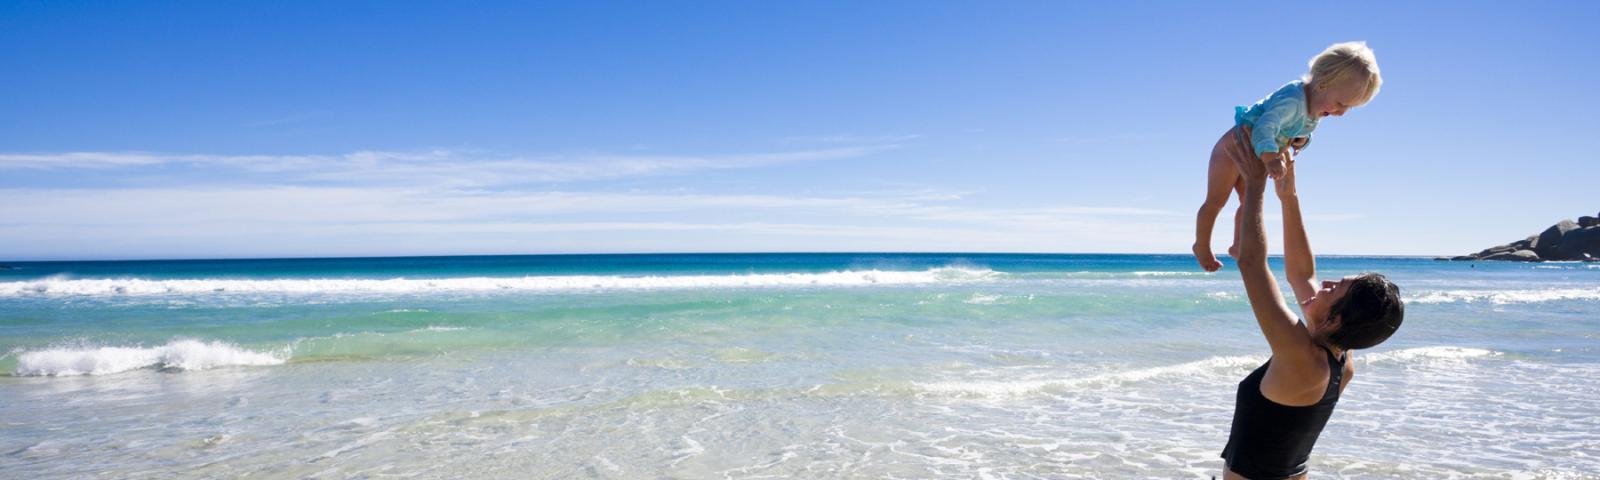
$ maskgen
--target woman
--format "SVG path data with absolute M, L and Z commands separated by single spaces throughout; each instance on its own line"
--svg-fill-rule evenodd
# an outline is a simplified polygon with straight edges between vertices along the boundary
M 1270 359 L 1239 383 L 1231 434 L 1222 455 L 1226 463 L 1224 479 L 1265 479 L 1306 478 L 1309 454 L 1342 392 L 1355 374 L 1347 352 L 1379 345 L 1399 328 L 1404 314 L 1397 287 L 1381 275 L 1369 273 L 1318 283 L 1315 277 L 1315 264 L 1304 230 L 1294 184 L 1293 162 L 1276 184 L 1283 211 L 1285 272 L 1305 319 L 1302 323 L 1285 303 L 1277 283 L 1268 266 L 1261 208 L 1268 174 L 1262 162 L 1243 161 L 1239 165 L 1244 186 L 1238 263 L 1253 312 L 1273 354 Z

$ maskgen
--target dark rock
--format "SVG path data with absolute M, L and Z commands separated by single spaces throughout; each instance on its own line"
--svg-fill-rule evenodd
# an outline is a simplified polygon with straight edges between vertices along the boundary
M 1588 256 L 1600 255 L 1600 225 L 1567 231 L 1557 248 L 1549 258 L 1559 260 L 1581 260 Z
M 1568 232 L 1579 228 L 1578 225 L 1570 220 L 1562 220 L 1562 221 L 1550 227 L 1540 234 L 1532 246 L 1531 249 L 1542 257 L 1554 257 L 1563 237 Z
M 1449 258 L 1449 260 L 1454 261 L 1475 261 L 1479 259 L 1479 256 L 1466 255 L 1458 256 Z
M 1518 250 L 1525 249 L 1510 245 L 1502 245 L 1494 247 L 1484 250 L 1478 253 L 1478 256 L 1484 256 L 1515 251 Z
M 1482 260 L 1518 261 L 1527 262 L 1538 262 L 1543 261 L 1538 254 L 1530 250 L 1519 250 L 1517 251 L 1497 254 L 1483 257 Z
M 1593 217 L 1587 216 L 1579 217 L 1578 222 L 1563 220 L 1536 235 L 1507 244 L 1488 248 L 1473 254 L 1452 257 L 1449 259 L 1458 261 L 1475 260 L 1533 261 L 1600 261 L 1600 213 Z

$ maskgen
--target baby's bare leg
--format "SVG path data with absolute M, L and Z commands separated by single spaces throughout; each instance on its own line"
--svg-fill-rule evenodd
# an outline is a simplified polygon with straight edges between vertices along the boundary
M 1221 268 L 1221 264 L 1212 252 L 1210 244 L 1216 220 L 1221 210 L 1225 207 L 1239 180 L 1238 168 L 1225 147 L 1233 132 L 1229 130 L 1214 148 L 1210 160 L 1208 170 L 1207 195 L 1197 214 L 1196 231 L 1196 240 L 1192 248 L 1197 260 L 1202 268 L 1207 271 L 1215 271 Z M 1234 231 L 1238 231 L 1236 218 Z
M 1227 251 L 1230 257 L 1237 259 L 1239 252 L 1239 239 L 1242 234 L 1242 204 L 1244 192 L 1244 186 L 1243 179 L 1239 178 L 1233 189 L 1238 195 L 1241 200 L 1241 204 L 1236 208 L 1234 218 L 1234 230 L 1232 242 Z

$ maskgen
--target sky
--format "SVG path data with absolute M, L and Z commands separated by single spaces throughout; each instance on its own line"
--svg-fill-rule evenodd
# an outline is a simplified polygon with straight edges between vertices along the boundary
M 574 253 L 863 251 L 1185 253 L 1192 242 L 1210 148 L 1231 125 L 1234 105 L 1248 105 L 1305 72 L 1308 59 L 1333 42 L 1365 40 L 1376 53 L 1386 83 L 1371 104 L 1320 124 L 1314 144 L 1297 161 L 1298 187 L 1312 245 L 1319 255 L 1457 255 L 1524 238 L 1557 222 L 1600 211 L 1595 148 L 1600 2 L 781 2 L 10 1 L 0 3 L 0 260 L 363 256 Z M 1227 246 L 1231 205 L 1213 245 Z M 1269 232 L 1277 227 L 1277 207 L 1268 201 Z

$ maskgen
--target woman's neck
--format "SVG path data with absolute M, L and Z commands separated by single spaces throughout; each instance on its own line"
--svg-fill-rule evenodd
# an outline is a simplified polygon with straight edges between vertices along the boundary
M 1332 344 L 1325 339 L 1319 339 L 1316 343 L 1320 346 L 1326 349 L 1336 358 L 1341 358 L 1344 356 L 1345 350 Z

